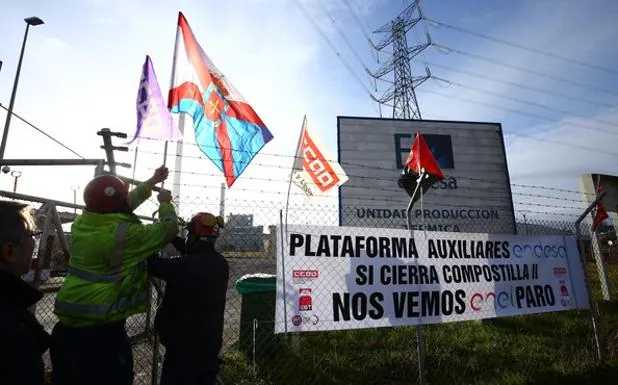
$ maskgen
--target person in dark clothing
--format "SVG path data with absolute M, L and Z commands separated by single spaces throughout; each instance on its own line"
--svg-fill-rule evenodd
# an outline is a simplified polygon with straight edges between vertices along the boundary
M 50 337 L 28 308 L 42 299 L 43 294 L 21 279 L 21 276 L 29 271 L 35 244 L 34 235 L 35 225 L 27 205 L 18 202 L 8 201 L 0 201 L 0 384 L 44 385 L 44 365 L 42 356 L 49 347 Z
M 153 257 L 148 261 L 151 275 L 166 281 L 165 293 L 155 319 L 155 327 L 166 350 L 162 371 L 161 385 L 215 384 L 219 363 L 218 359 L 221 348 L 227 287 L 229 278 L 229 265 L 223 255 L 215 250 L 215 243 L 224 225 L 224 220 L 209 213 L 197 213 L 187 225 L 188 234 L 185 246 L 177 239 L 171 242 L 183 256 L 179 258 L 169 258 Z

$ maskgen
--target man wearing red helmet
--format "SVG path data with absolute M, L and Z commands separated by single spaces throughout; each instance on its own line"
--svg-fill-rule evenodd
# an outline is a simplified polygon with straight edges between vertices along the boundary
M 53 385 L 115 384 L 130 385 L 133 381 L 133 361 L 131 345 L 124 327 L 127 316 L 148 311 L 149 286 L 146 259 L 169 243 L 179 232 L 178 222 L 169 190 L 158 194 L 160 222 L 144 226 L 132 211 L 149 198 L 153 187 L 167 179 L 168 169 L 161 166 L 149 180 L 130 191 L 128 184 L 118 177 L 106 175 L 94 178 L 84 189 L 84 198 L 86 209 L 74 222 L 71 228 L 71 257 L 68 274 L 55 300 L 55 311 L 59 319 L 53 330 L 50 352 L 53 367 L 52 380 Z
M 179 258 L 167 258 L 153 257 L 147 261 L 152 275 L 166 281 L 165 293 L 155 320 L 155 327 L 166 350 L 162 372 L 161 385 L 215 384 L 218 368 L 218 356 L 222 346 L 222 338 L 226 297 L 229 275 L 229 266 L 224 256 L 215 249 L 215 243 L 224 225 L 224 220 L 209 213 L 202 212 L 195 215 L 187 225 L 188 234 L 186 244 L 177 246 L 184 255 Z

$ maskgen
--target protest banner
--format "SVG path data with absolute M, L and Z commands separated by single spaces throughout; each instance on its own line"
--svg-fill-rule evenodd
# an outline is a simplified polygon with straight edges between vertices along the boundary
M 277 291 L 275 333 L 369 328 L 442 323 L 588 308 L 589 303 L 575 236 L 533 236 L 415 231 L 412 238 L 408 230 L 370 228 L 288 225 L 286 232 L 278 231 Z

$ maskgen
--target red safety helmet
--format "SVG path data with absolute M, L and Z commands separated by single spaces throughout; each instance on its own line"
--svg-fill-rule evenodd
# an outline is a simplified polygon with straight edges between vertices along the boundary
M 84 190 L 83 196 L 87 210 L 99 213 L 116 213 L 128 211 L 130 207 L 129 200 L 129 185 L 119 178 L 111 175 L 103 175 L 95 178 L 88 183 Z
M 198 238 L 207 237 L 218 237 L 222 228 L 224 228 L 224 218 L 220 216 L 214 216 L 213 214 L 206 212 L 201 212 L 194 215 L 191 219 L 187 227 L 188 231 L 193 235 Z

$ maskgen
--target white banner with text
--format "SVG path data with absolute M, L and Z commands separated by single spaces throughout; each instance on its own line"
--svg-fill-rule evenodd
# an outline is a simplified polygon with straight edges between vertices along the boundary
M 574 236 L 534 236 L 414 231 L 412 238 L 408 230 L 374 228 L 288 225 L 285 232 L 277 231 L 277 289 L 275 333 L 369 328 L 452 322 L 588 308 L 589 303 L 576 240 Z

